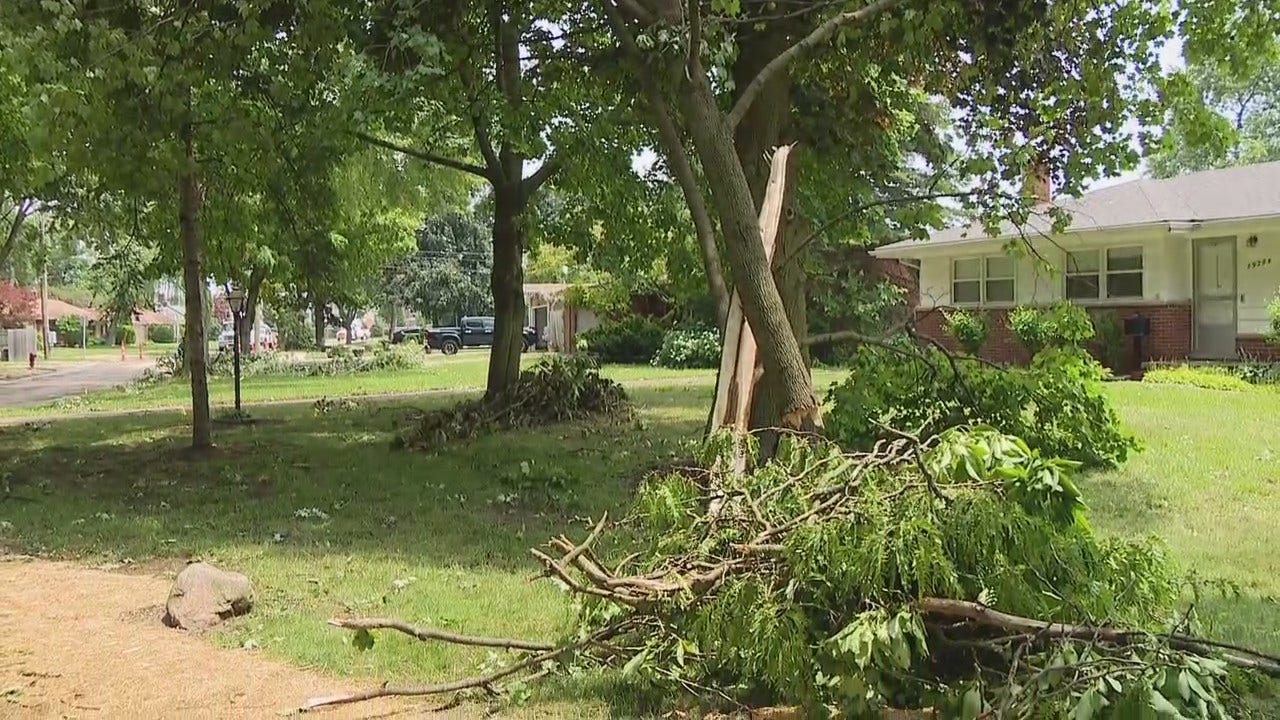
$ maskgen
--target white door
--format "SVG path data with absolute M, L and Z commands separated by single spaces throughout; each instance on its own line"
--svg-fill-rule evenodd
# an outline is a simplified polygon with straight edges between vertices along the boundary
M 1194 278 L 1194 352 L 1197 356 L 1209 358 L 1230 358 L 1236 356 L 1237 314 L 1236 296 L 1237 291 L 1236 243 L 1235 237 L 1195 240 L 1193 270 Z

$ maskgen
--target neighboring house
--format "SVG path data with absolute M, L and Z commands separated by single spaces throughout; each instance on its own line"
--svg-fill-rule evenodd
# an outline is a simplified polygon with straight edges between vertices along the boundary
M 1146 359 L 1280 357 L 1280 350 L 1263 342 L 1268 305 L 1280 285 L 1280 161 L 1197 173 L 1163 180 L 1140 179 L 1055 202 L 1072 220 L 1063 233 L 1053 233 L 1044 203 L 1022 229 L 1006 224 L 994 238 L 976 226 L 940 231 L 928 239 L 897 242 L 872 251 L 877 258 L 898 260 L 918 267 L 917 331 L 945 343 L 952 343 L 945 330 L 945 308 L 965 308 L 987 312 L 994 327 L 983 354 L 994 360 L 1014 361 L 1022 358 L 1003 321 L 1009 309 L 1021 305 L 1048 305 L 1065 299 L 1099 313 L 1110 313 L 1122 319 L 1140 315 L 1150 320 L 1150 335 L 1144 341 Z M 1047 202 L 1050 189 L 1042 183 L 1037 192 Z
M 584 308 L 575 307 L 566 301 L 565 294 L 571 285 L 559 283 L 528 283 L 523 286 L 526 309 L 526 324 L 536 330 L 538 338 L 546 343 L 546 347 L 554 351 L 573 352 L 577 335 L 593 328 L 600 322 L 593 312 Z

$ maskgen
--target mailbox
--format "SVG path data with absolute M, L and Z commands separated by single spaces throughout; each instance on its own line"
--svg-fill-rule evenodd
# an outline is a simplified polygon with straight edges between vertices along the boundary
M 1124 334 L 1128 336 L 1141 337 L 1149 336 L 1151 332 L 1151 323 L 1150 318 L 1140 315 L 1135 315 L 1124 319 L 1123 325 Z

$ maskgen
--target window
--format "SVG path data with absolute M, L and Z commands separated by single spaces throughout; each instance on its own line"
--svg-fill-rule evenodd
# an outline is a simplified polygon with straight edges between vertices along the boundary
M 1105 250 L 1092 250 L 1067 253 L 1065 273 L 1065 293 L 1068 300 L 1095 300 L 1104 299 L 1139 298 L 1143 296 L 1143 252 L 1141 248 L 1112 248 Z
M 1014 302 L 1015 296 L 1016 259 L 1005 256 L 995 256 L 984 258 L 970 258 L 954 260 L 952 266 L 952 302 L 956 304 L 968 304 Z

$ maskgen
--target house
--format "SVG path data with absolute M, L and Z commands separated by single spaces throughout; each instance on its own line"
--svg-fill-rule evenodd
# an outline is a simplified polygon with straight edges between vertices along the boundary
M 577 335 L 595 327 L 600 322 L 595 314 L 587 309 L 574 306 L 565 295 L 571 286 L 563 283 L 526 283 L 523 287 L 526 310 L 526 324 L 535 329 L 538 338 L 545 342 L 547 349 L 571 353 L 575 348 Z
M 1021 305 L 1045 305 L 1067 300 L 1099 314 L 1111 314 L 1121 319 L 1140 316 L 1149 320 L 1150 334 L 1143 340 L 1145 359 L 1233 359 L 1243 357 L 1280 358 L 1280 349 L 1263 342 L 1268 306 L 1280 285 L 1280 161 L 1190 174 L 1170 179 L 1140 179 L 1053 202 L 1071 218 L 1066 231 L 1055 233 L 1047 213 L 1050 189 L 1042 179 L 1036 188 L 1042 204 L 1022 228 L 1005 223 L 994 237 L 975 226 L 939 231 L 926 240 L 903 240 L 874 250 L 875 257 L 900 261 L 917 267 L 919 294 L 915 309 L 917 331 L 950 345 L 945 324 L 945 308 L 964 308 L 987 313 L 993 329 L 983 354 L 996 361 L 1017 361 L 1020 351 L 1004 323 L 1008 310 Z

